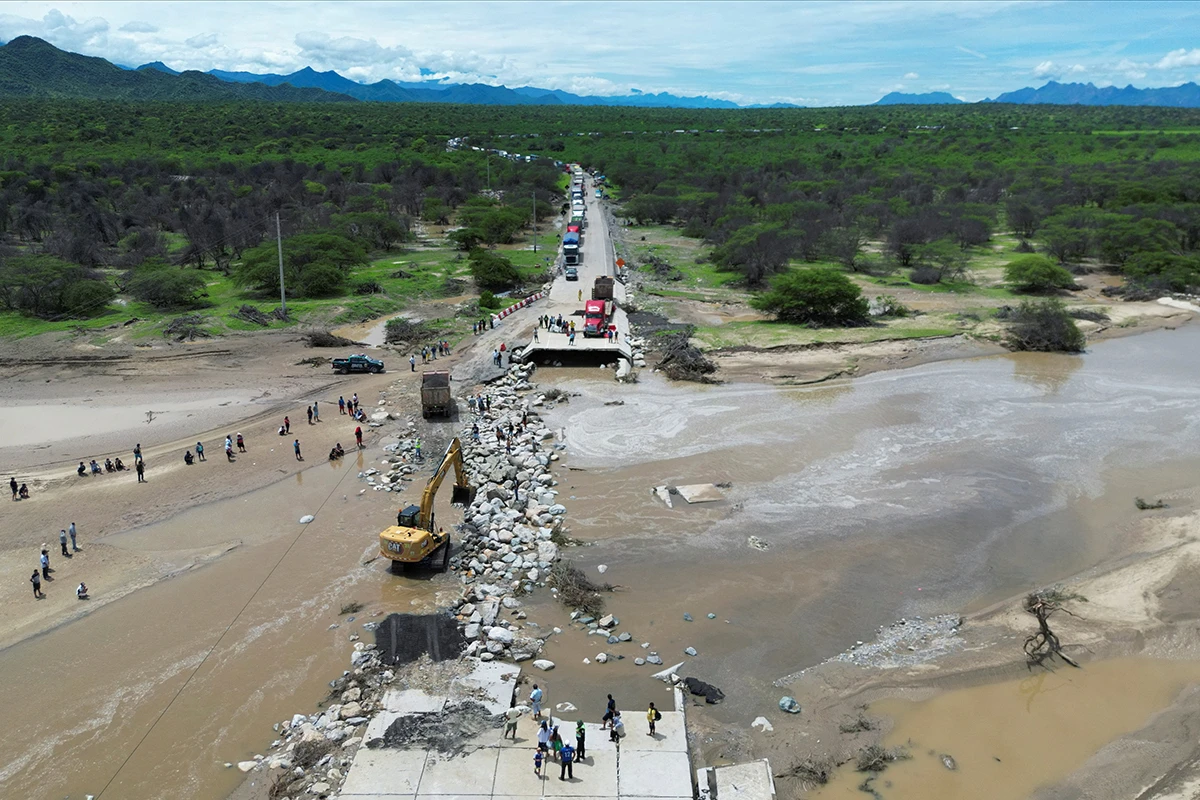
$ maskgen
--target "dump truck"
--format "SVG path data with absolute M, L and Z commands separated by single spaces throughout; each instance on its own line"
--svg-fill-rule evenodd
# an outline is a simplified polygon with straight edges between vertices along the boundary
M 439 415 L 449 418 L 452 412 L 452 400 L 450 386 L 450 373 L 446 371 L 431 371 L 422 374 L 421 395 L 422 411 L 423 417 L 428 418 L 434 415 Z
M 474 500 L 475 489 L 469 484 L 464 465 L 461 444 L 458 438 L 453 438 L 450 443 L 437 469 L 424 488 L 419 506 L 410 505 L 399 510 L 396 525 L 387 527 L 379 535 L 381 555 L 390 560 L 393 572 L 410 567 L 436 568 L 442 571 L 447 570 L 451 546 L 450 534 L 437 526 L 435 521 L 434 500 L 441 485 L 452 466 L 456 476 L 451 502 L 466 507 Z
M 598 276 L 594 282 L 591 295 L 593 300 L 612 300 L 614 297 L 614 278 L 610 276 Z

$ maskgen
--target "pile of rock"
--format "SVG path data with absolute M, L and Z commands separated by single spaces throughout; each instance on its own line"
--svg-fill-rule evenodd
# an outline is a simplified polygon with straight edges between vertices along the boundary
M 845 652 L 830 660 L 856 664 L 860 666 L 891 668 L 912 666 L 932 660 L 963 646 L 961 638 L 956 634 L 964 619 L 957 615 L 939 615 L 928 619 L 918 617 L 904 618 L 888 626 L 879 627 L 875 641 L 867 643 L 859 641 Z
M 264 772 L 269 783 L 281 786 L 271 795 L 285 798 L 324 797 L 337 794 L 359 745 L 371 714 L 380 707 L 383 692 L 394 679 L 394 672 L 381 664 L 374 644 L 355 642 L 351 659 L 352 669 L 331 683 L 331 699 L 337 700 L 318 714 L 298 714 L 272 726 L 278 735 L 267 755 L 256 755 L 253 759 L 236 763 L 241 772 Z
M 559 546 L 554 540 L 564 532 L 563 519 L 567 509 L 557 501 L 556 481 L 549 468 L 565 445 L 554 442 L 554 434 L 544 426 L 536 408 L 546 405 L 546 395 L 535 394 L 536 386 L 530 382 L 534 364 L 516 364 L 486 391 L 487 411 L 476 413 L 472 423 L 480 430 L 477 440 L 469 426 L 463 432 L 464 458 L 471 484 L 477 489 L 475 501 L 464 512 L 457 549 L 449 565 L 459 572 L 464 588 L 455 612 L 470 643 L 465 653 L 485 661 L 508 656 L 517 662 L 532 658 L 542 650 L 544 640 L 534 623 L 526 622 L 518 597 L 544 585 L 553 565 L 559 558 Z

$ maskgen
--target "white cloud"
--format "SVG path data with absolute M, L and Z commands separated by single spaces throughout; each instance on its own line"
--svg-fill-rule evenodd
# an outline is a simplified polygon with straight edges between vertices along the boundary
M 304 32 L 296 35 L 294 41 L 300 49 L 299 60 L 330 68 L 366 67 L 373 66 L 384 68 L 390 66 L 405 63 L 412 55 L 412 51 L 402 46 L 389 47 L 380 45 L 375 39 L 363 39 L 349 36 L 335 37 L 319 32 Z
M 1056 77 L 1059 73 L 1059 68 L 1051 61 L 1047 60 L 1040 63 L 1033 69 L 1033 75 L 1038 78 L 1043 78 Z
M 919 79 L 920 75 L 916 72 L 907 72 L 903 77 L 904 80 L 914 80 Z
M 960 45 L 956 45 L 956 49 L 962 52 L 982 60 L 986 60 L 987 56 L 984 54 Z
M 98 17 L 91 18 L 81 22 L 52 8 L 40 20 L 30 19 L 8 14 L 0 14 L 0 39 L 9 40 L 21 35 L 30 35 L 45 39 L 61 48 L 77 50 L 84 48 L 102 46 L 106 43 L 109 24 L 105 19 Z
M 1178 49 L 1170 52 L 1155 64 L 1154 68 L 1162 70 L 1176 69 L 1184 67 L 1200 66 L 1200 49 L 1193 49 L 1189 51 L 1185 49 Z
M 185 44 L 194 49 L 202 49 L 209 48 L 217 43 L 218 37 L 216 33 L 208 33 L 206 34 L 198 34 L 189 38 L 184 41 Z
M 159 28 L 151 23 L 138 21 L 131 21 L 121 26 L 119 30 L 132 33 L 155 33 L 159 31 Z

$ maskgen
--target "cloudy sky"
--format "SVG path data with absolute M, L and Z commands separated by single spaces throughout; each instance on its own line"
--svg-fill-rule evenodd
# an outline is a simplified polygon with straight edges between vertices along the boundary
M 335 70 L 355 80 L 443 78 L 455 81 L 556 88 L 583 94 L 625 94 L 631 89 L 726 98 L 743 103 L 790 102 L 807 105 L 869 104 L 888 91 L 946 91 L 971 101 L 1050 80 L 1158 87 L 1200 80 L 1200 2 L 1023 2 L 976 0 L 969 2 L 602 2 L 473 3 L 439 2 L 8 2 L 0 3 L 0 42 L 25 34 L 40 36 L 59 47 L 132 66 L 159 59 L 174 69 L 215 69 L 286 73 L 307 66 Z

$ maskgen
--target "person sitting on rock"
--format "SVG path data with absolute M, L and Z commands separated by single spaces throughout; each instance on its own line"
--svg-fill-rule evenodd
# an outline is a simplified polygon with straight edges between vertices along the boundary
M 191 466 L 194 462 L 194 457 L 190 449 L 185 452 L 184 458 L 185 464 Z
M 84 462 L 80 461 L 77 470 L 77 474 L 80 476 L 86 476 L 87 473 L 87 469 Z

